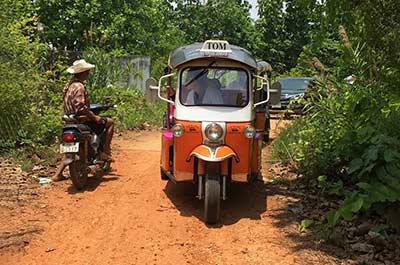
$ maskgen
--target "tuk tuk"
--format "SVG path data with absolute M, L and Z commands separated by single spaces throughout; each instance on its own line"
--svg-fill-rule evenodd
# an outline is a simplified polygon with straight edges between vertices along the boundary
M 229 196 L 228 189 L 230 182 L 241 182 L 248 183 L 260 176 L 262 140 L 265 129 L 266 111 L 266 104 L 270 98 L 268 78 L 257 75 L 259 67 L 256 60 L 247 50 L 220 40 L 209 40 L 202 43 L 196 43 L 178 48 L 170 54 L 166 74 L 159 79 L 158 86 L 152 88 L 158 90 L 158 96 L 167 103 L 167 110 L 164 118 L 161 136 L 161 155 L 160 164 L 161 178 L 175 183 L 186 182 L 193 182 L 197 187 L 197 198 L 204 201 L 204 219 L 206 223 L 215 223 L 219 221 L 221 200 L 226 200 Z M 167 95 L 162 95 L 165 87 L 168 91 Z

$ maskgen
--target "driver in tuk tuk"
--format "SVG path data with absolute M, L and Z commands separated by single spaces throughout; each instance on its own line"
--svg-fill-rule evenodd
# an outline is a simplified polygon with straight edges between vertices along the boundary
M 228 89 L 235 90 L 246 90 L 247 88 L 247 76 L 245 72 L 237 72 L 237 76 L 227 87 Z
M 185 104 L 188 105 L 200 105 L 205 104 L 216 105 L 220 105 L 224 104 L 222 96 L 218 86 L 220 86 L 218 80 L 212 80 L 208 79 L 207 75 L 208 71 L 201 69 L 190 69 L 187 73 L 185 87 L 190 92 L 188 92 Z

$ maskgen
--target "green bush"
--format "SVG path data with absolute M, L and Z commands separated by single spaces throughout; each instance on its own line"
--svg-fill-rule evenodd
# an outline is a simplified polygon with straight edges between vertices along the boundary
M 123 130 L 136 128 L 147 122 L 149 125 L 160 125 L 162 117 L 162 106 L 160 102 L 154 104 L 147 101 L 142 93 L 137 88 L 126 88 L 118 86 L 121 80 L 127 80 L 129 75 L 133 75 L 139 78 L 139 73 L 135 73 L 132 65 L 126 65 L 122 68 L 120 62 L 114 53 L 107 53 L 98 49 L 90 49 L 84 53 L 86 60 L 96 65 L 95 69 L 91 71 L 86 87 L 89 92 L 91 103 L 99 103 L 103 104 L 116 105 L 115 109 L 108 111 L 115 121 L 117 130 Z
M 326 54 L 320 54 L 318 47 L 306 46 L 293 73 L 318 75 L 317 85 L 305 99 L 307 115 L 294 122 L 293 126 L 281 134 L 273 145 L 272 154 L 284 161 L 294 163 L 305 176 L 316 179 L 324 194 L 337 197 L 342 203 L 338 209 L 331 209 L 327 214 L 327 223 L 331 226 L 335 225 L 339 219 L 351 220 L 355 213 L 373 208 L 378 210 L 391 202 L 400 201 L 400 94 L 398 88 L 400 84 L 400 68 L 392 60 L 379 55 L 385 54 L 370 43 L 371 39 L 365 39 L 365 36 L 358 36 L 360 41 L 354 45 L 351 41 L 343 25 L 338 28 L 343 41 L 325 41 L 324 47 L 328 49 Z M 358 78 L 352 86 L 342 79 L 349 74 L 353 74 Z M 320 58 L 326 63 L 325 67 L 315 56 Z
M 41 116 L 41 106 L 47 104 L 42 104 L 43 94 L 43 88 L 41 85 L 42 78 L 39 71 L 40 65 L 39 59 L 45 55 L 47 47 L 38 41 L 35 30 L 36 21 L 32 17 L 33 7 L 24 1 L 11 1 L 5 0 L 0 11 L 0 69 L 1 73 L 0 80 L 1 87 L 0 92 L 0 149 L 6 149 L 13 148 L 17 144 L 31 143 L 39 138 L 43 141 L 43 137 L 38 132 L 39 119 Z
M 330 87 L 331 91 L 327 96 L 320 96 L 318 100 L 312 102 L 306 116 L 295 121 L 293 125 L 281 134 L 273 144 L 272 154 L 283 161 L 294 163 L 300 172 L 309 177 L 316 178 L 328 193 L 338 195 L 345 199 L 340 209 L 330 211 L 328 215 L 328 221 L 332 226 L 341 218 L 351 220 L 353 213 L 363 210 L 368 209 L 375 204 L 400 200 L 400 133 L 400 113 L 396 103 L 390 103 L 387 91 L 392 91 L 394 84 L 382 82 L 367 83 L 360 80 L 353 85 L 337 82 L 331 82 L 325 81 L 319 89 L 324 90 Z
M 90 94 L 92 102 L 104 104 L 116 105 L 116 108 L 108 112 L 115 121 L 117 129 L 123 130 L 136 128 L 145 123 L 152 125 L 161 125 L 162 116 L 164 104 L 160 102 L 152 103 L 148 102 L 140 91 L 133 89 L 129 89 L 112 86 L 108 86 L 100 89 L 97 89 Z

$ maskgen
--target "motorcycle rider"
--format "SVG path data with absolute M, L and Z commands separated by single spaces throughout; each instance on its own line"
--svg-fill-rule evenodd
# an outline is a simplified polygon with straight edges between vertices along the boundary
M 83 83 L 89 78 L 89 71 L 95 67 L 95 65 L 88 63 L 83 59 L 73 61 L 73 65 L 68 68 L 67 72 L 73 75 L 72 79 L 66 84 L 63 90 L 63 106 L 65 115 L 73 115 L 78 118 L 79 121 L 89 126 L 94 132 L 98 134 L 105 130 L 105 139 L 104 148 L 101 159 L 104 161 L 112 161 L 111 152 L 111 145 L 114 129 L 114 123 L 112 119 L 108 117 L 102 117 L 94 114 L 90 109 L 90 105 L 87 91 L 85 89 Z M 58 169 L 55 175 L 52 177 L 53 181 L 57 181 L 63 179 L 62 172 L 65 167 L 64 163 L 58 168 Z

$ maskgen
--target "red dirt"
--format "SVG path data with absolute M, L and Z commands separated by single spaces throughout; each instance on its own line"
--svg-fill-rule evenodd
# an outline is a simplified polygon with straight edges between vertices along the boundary
M 343 264 L 336 258 L 307 246 L 301 235 L 296 233 L 298 225 L 294 216 L 284 211 L 284 206 L 296 199 L 280 195 L 267 185 L 257 182 L 251 185 L 233 185 L 232 196 L 223 204 L 221 225 L 209 227 L 202 222 L 202 203 L 195 198 L 195 188 L 192 184 L 178 185 L 169 182 L 161 181 L 159 174 L 160 138 L 158 132 L 130 132 L 114 140 L 114 156 L 116 161 L 113 165 L 113 173 L 100 179 L 91 178 L 88 188 L 81 192 L 76 191 L 69 180 L 53 184 L 41 199 L 47 213 L 36 216 L 43 225 L 43 233 L 36 236 L 21 250 L 9 249 L 0 250 L 0 265 L 65 264 L 189 264 Z M 0 218 L 0 226 L 6 225 L 7 220 Z

